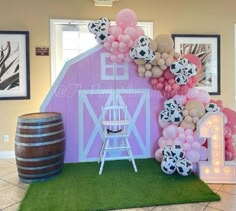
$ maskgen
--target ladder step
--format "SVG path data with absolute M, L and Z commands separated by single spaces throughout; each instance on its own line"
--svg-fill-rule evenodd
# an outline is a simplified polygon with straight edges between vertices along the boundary
M 107 147 L 109 148 L 105 148 L 105 150 L 126 150 L 131 148 L 129 147 Z

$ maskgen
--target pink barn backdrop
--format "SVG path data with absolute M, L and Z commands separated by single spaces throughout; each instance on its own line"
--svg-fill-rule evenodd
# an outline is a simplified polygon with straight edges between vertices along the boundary
M 163 100 L 158 92 L 152 90 L 146 78 L 137 77 L 137 66 L 133 63 L 127 63 L 117 64 L 110 61 L 109 55 L 102 46 L 97 46 L 74 58 L 66 63 L 42 104 L 40 110 L 42 112 L 60 112 L 63 118 L 66 138 L 65 155 L 65 162 L 78 162 L 97 161 L 102 141 L 101 137 L 102 131 L 101 122 L 101 106 L 117 103 L 127 105 L 130 119 L 130 142 L 135 158 L 144 158 L 153 157 L 155 151 L 158 147 L 157 140 L 160 136 L 160 128 L 157 121 L 157 114 L 162 108 Z

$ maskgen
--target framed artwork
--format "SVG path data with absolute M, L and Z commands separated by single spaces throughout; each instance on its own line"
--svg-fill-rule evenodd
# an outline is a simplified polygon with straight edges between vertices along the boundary
M 197 74 L 198 79 L 198 83 L 196 85 L 197 88 L 203 89 L 207 91 L 212 95 L 220 95 L 221 90 L 220 81 L 220 35 L 209 35 L 187 34 L 172 34 L 172 38 L 174 42 L 174 47 L 177 53 L 178 52 L 183 56 L 187 54 L 194 54 L 200 59 L 201 63 L 201 67 Z
M 0 31 L 0 100 L 30 99 L 30 80 L 29 59 L 29 31 Z

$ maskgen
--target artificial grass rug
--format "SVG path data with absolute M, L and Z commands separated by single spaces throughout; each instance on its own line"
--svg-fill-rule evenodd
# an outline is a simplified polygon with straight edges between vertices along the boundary
M 20 206 L 20 211 L 55 211 L 101 210 L 129 208 L 153 206 L 162 205 L 201 202 L 220 200 L 220 196 L 215 193 L 202 181 L 196 175 L 192 174 L 188 177 L 184 177 L 177 174 L 171 175 L 167 175 L 162 172 L 160 165 L 153 159 L 141 159 L 135 161 L 139 172 L 135 173 L 131 164 L 128 160 L 118 161 L 107 161 L 105 163 L 102 175 L 98 176 L 99 164 L 95 162 L 91 163 L 87 163 L 65 164 L 63 168 L 63 173 L 58 176 L 45 182 L 40 182 L 31 184 Z

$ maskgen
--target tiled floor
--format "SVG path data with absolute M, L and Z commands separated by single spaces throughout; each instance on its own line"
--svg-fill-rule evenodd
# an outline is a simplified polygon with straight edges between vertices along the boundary
M 15 211 L 18 209 L 20 202 L 24 196 L 24 195 L 29 185 L 20 183 L 18 179 L 16 165 L 14 159 L 2 159 L 0 162 L 0 211 Z M 150 211 L 217 211 L 221 210 L 228 211 L 236 211 L 236 185 L 220 184 L 211 184 L 210 187 L 221 196 L 221 201 L 217 202 L 190 204 L 179 205 L 165 206 L 152 207 L 135 209 L 129 209 L 129 211 L 143 211 L 141 210 Z

